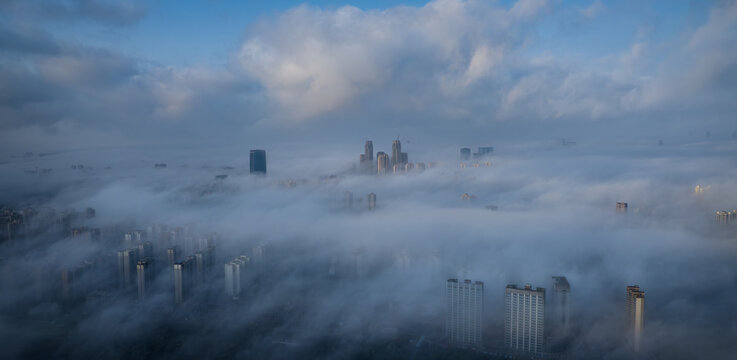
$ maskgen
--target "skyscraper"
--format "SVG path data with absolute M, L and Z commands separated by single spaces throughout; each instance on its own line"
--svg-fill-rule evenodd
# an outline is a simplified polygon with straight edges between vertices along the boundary
M 368 210 L 374 210 L 376 206 L 376 194 L 372 192 L 367 195 L 368 205 Z
M 371 140 L 367 140 L 365 144 L 365 150 L 364 155 L 366 156 L 366 160 L 373 162 L 373 144 Z
M 469 160 L 471 157 L 471 149 L 469 148 L 461 148 L 460 151 L 460 159 L 463 161 Z
M 193 280 L 194 257 L 188 257 L 180 263 L 175 263 L 173 267 L 174 294 L 175 304 L 182 304 L 190 295 L 193 285 Z
M 226 263 L 224 267 L 225 273 L 225 288 L 226 294 L 236 300 L 239 298 L 241 292 L 242 282 L 242 276 L 246 266 L 249 264 L 250 260 L 247 256 L 243 255 L 230 262 Z
M 266 154 L 265 150 L 250 150 L 250 173 L 266 174 L 267 170 L 266 161 Z
M 532 289 L 531 284 L 526 284 L 522 290 L 515 285 L 507 285 L 505 292 L 505 325 L 504 340 L 505 346 L 511 350 L 536 354 L 542 354 L 543 349 L 545 314 L 545 288 L 540 288 Z
M 137 261 L 137 274 L 138 296 L 139 300 L 145 299 L 147 291 L 151 286 L 154 278 L 153 260 L 147 258 Z
M 137 254 L 138 250 L 136 249 L 125 249 L 127 250 L 118 251 L 118 270 L 119 284 L 121 288 L 125 288 L 129 286 L 134 280 L 133 276 L 133 272 L 135 271 L 138 258 Z
M 392 145 L 391 166 L 401 163 L 401 144 L 400 140 L 394 140 Z
M 557 276 L 553 276 L 553 291 L 550 303 L 551 303 L 551 314 L 552 324 L 554 327 L 556 335 L 566 336 L 568 334 L 570 327 L 570 305 L 569 303 L 570 287 L 566 277 Z
M 640 352 L 641 344 L 644 322 L 644 315 L 645 293 L 640 289 L 638 285 L 626 286 L 626 312 L 628 329 L 634 352 Z
M 374 166 L 373 149 L 373 145 L 372 141 L 368 140 L 365 144 L 365 149 L 364 153 L 360 155 L 360 171 L 367 174 L 371 173 Z
M 456 279 L 448 279 L 446 283 L 446 336 L 449 342 L 457 345 L 478 347 L 482 345 L 483 296 L 484 288 L 484 282 L 465 280 L 461 283 Z
M 252 248 L 251 252 L 251 256 L 250 258 L 255 270 L 259 272 L 263 272 L 265 263 L 264 254 L 264 246 L 260 245 Z
M 386 153 L 382 152 L 378 152 L 377 155 L 377 172 L 379 175 L 384 174 L 390 169 L 390 161 L 389 157 Z

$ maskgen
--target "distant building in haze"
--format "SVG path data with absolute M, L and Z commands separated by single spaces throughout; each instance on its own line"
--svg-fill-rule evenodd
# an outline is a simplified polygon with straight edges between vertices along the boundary
M 372 173 L 372 169 L 374 168 L 373 145 L 372 140 L 367 140 L 365 144 L 365 149 L 364 153 L 360 155 L 360 171 L 363 173 Z
M 526 284 L 524 288 L 520 289 L 515 285 L 507 285 L 505 292 L 505 320 L 504 343 L 506 347 L 512 351 L 530 353 L 538 355 L 543 354 L 544 346 L 545 310 L 545 288 L 539 288 L 533 289 L 530 284 Z
M 174 294 L 175 304 L 182 304 L 191 294 L 194 283 L 194 258 L 190 256 L 180 262 L 174 264 L 173 267 Z
M 374 210 L 376 206 L 376 194 L 372 192 L 367 195 L 368 205 L 368 210 Z
M 639 353 L 641 346 L 643 333 L 644 319 L 645 293 L 640 289 L 638 285 L 626 286 L 626 308 L 627 324 L 634 351 Z
M 569 298 L 570 294 L 570 286 L 566 277 L 557 276 L 553 276 L 553 289 L 550 303 L 551 307 L 550 315 L 551 321 L 557 335 L 567 336 L 570 328 L 570 302 Z
M 266 159 L 266 154 L 265 150 L 250 150 L 250 173 L 266 174 L 267 170 Z
M 154 273 L 153 260 L 147 258 L 137 261 L 137 275 L 138 295 L 139 301 L 145 298 L 148 290 L 152 285 L 154 278 Z
M 482 158 L 489 155 L 493 152 L 494 148 L 489 146 L 485 147 L 478 147 L 478 152 L 473 154 L 473 158 L 475 159 Z
M 616 211 L 620 213 L 626 213 L 628 208 L 628 203 L 624 202 L 616 202 Z
M 250 262 L 250 257 L 243 255 L 227 263 L 224 265 L 225 275 L 225 289 L 226 295 L 236 300 L 238 299 L 241 293 L 242 283 L 242 279 L 246 268 Z
M 471 159 L 471 149 L 469 148 L 461 148 L 460 151 L 460 158 L 462 161 L 466 161 Z
M 367 140 L 365 144 L 365 149 L 364 153 L 369 161 L 373 161 L 373 144 L 371 140 Z
M 484 283 L 479 281 L 473 282 L 466 280 L 460 282 L 456 279 L 448 279 L 446 283 L 446 336 L 451 344 L 465 346 L 480 347 L 482 344 L 482 332 L 484 289 Z
M 133 273 L 136 269 L 136 265 L 138 260 L 138 249 L 125 249 L 127 250 L 118 251 L 117 255 L 118 257 L 118 270 L 119 284 L 120 288 L 125 288 L 132 284 L 134 277 Z
M 391 166 L 402 163 L 401 162 L 401 144 L 400 140 L 394 140 L 392 145 Z
M 389 155 L 383 152 L 378 152 L 377 155 L 377 172 L 379 175 L 386 174 L 387 172 L 390 168 L 390 160 Z

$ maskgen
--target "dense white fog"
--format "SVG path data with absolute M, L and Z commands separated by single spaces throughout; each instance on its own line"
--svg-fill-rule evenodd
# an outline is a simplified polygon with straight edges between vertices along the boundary
M 569 352 L 575 357 L 628 357 L 622 328 L 625 285 L 639 284 L 647 293 L 646 349 L 649 353 L 684 359 L 703 354 L 723 358 L 735 348 L 728 340 L 735 337 L 733 300 L 737 298 L 736 227 L 715 223 L 714 211 L 737 207 L 735 143 L 726 141 L 672 144 L 578 144 L 565 146 L 552 141 L 529 144 L 503 144 L 478 167 L 462 167 L 453 148 L 414 151 L 412 143 L 403 146 L 413 160 L 436 163 L 424 171 L 380 176 L 356 174 L 353 150 L 346 148 L 332 156 L 299 157 L 297 148 L 268 152 L 268 176 L 248 175 L 247 160 L 234 149 L 201 152 L 191 149 L 82 151 L 9 159 L 3 166 L 4 197 L 23 205 L 56 210 L 94 208 L 97 216 L 79 222 L 116 237 L 105 243 L 44 233 L 23 243 L 3 242 L 3 314 L 21 308 L 29 319 L 56 322 L 66 309 L 57 291 L 33 291 L 37 288 L 54 288 L 60 269 L 124 247 L 120 230 L 144 229 L 153 224 L 184 227 L 196 234 L 217 233 L 217 265 L 199 291 L 208 295 L 209 313 L 193 325 L 204 329 L 188 334 L 174 351 L 192 355 L 205 350 L 187 350 L 192 337 L 219 352 L 225 346 L 207 336 L 227 338 L 265 313 L 284 307 L 293 315 L 260 336 L 305 346 L 325 335 L 354 339 L 392 338 L 403 334 L 431 336 L 443 330 L 443 282 L 451 277 L 485 282 L 485 325 L 487 342 L 494 345 L 503 327 L 503 288 L 509 283 L 549 287 L 551 276 L 566 276 L 571 285 L 572 320 L 578 334 Z M 170 278 L 160 274 L 157 293 L 142 302 L 115 292 L 97 303 L 88 299 L 69 322 L 55 354 L 86 354 L 86 346 L 73 345 L 89 336 L 102 337 L 89 351 L 115 351 L 125 339 L 132 341 L 171 317 L 183 316 L 172 303 Z M 264 270 L 250 269 L 256 277 L 262 271 L 270 285 L 244 291 L 244 301 L 234 305 L 223 298 L 222 264 L 242 254 L 251 254 L 255 245 L 265 248 Z M 42 338 L 29 324 L 9 321 L 2 330 L 14 355 L 22 354 Z M 339 357 L 352 353 L 347 344 L 325 355 Z M 366 194 L 377 194 L 377 208 L 369 212 Z M 614 203 L 628 201 L 628 213 L 616 213 Z M 345 191 L 353 193 L 352 208 L 345 206 Z M 244 352 L 250 345 L 232 345 Z M 272 350 L 263 356 L 282 356 Z M 36 169 L 51 168 L 45 175 Z M 474 199 L 462 200 L 464 192 Z

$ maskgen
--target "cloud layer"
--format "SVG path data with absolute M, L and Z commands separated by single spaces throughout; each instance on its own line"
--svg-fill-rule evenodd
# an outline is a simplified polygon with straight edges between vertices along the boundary
M 604 128 L 635 126 L 635 133 L 669 132 L 681 136 L 705 127 L 728 135 L 733 129 L 735 83 L 737 7 L 734 1 L 718 2 L 708 10 L 702 24 L 676 31 L 665 39 L 642 36 L 633 39 L 628 50 L 612 50 L 604 56 L 592 57 L 547 50 L 543 33 L 546 20 L 566 12 L 558 4 L 545 1 L 519 1 L 508 8 L 482 1 L 437 0 L 420 7 L 401 6 L 382 10 L 362 10 L 351 6 L 323 9 L 304 5 L 251 24 L 225 67 L 206 66 L 173 67 L 127 56 L 115 50 L 57 37 L 34 18 L 52 12 L 39 3 L 11 2 L 5 5 L 11 20 L 0 23 L 1 69 L 0 107 L 5 151 L 71 148 L 75 134 L 84 134 L 108 144 L 173 143 L 201 141 L 197 134 L 207 133 L 210 143 L 216 138 L 275 139 L 281 135 L 296 136 L 301 132 L 324 133 L 339 127 L 359 137 L 373 127 L 427 134 L 448 134 L 452 128 L 470 127 L 476 132 L 524 133 L 524 129 L 566 130 L 575 132 L 593 122 Z M 133 23 L 145 12 L 139 6 L 86 1 L 54 3 L 79 22 L 89 18 L 115 25 Z M 613 10 L 595 2 L 566 16 L 581 17 L 580 26 L 593 26 L 590 18 L 612 16 Z

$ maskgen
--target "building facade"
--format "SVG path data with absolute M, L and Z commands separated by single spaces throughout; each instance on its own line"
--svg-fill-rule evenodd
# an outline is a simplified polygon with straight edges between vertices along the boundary
M 446 283 L 446 336 L 451 344 L 464 346 L 479 347 L 482 345 L 482 332 L 484 289 L 484 282 L 465 280 L 461 282 L 456 279 L 448 279 Z
M 567 336 L 570 329 L 570 302 L 569 298 L 571 289 L 570 290 L 570 285 L 566 277 L 558 276 L 552 276 L 553 283 L 552 294 L 550 301 L 551 308 L 550 315 L 551 321 L 556 335 Z
M 626 307 L 627 325 L 634 352 L 639 352 L 641 347 L 643 333 L 644 321 L 645 292 L 640 289 L 638 285 L 626 286 Z
M 266 154 L 265 150 L 250 150 L 250 173 L 255 174 L 253 173 L 260 174 L 266 174 L 267 170 L 266 159 Z
M 511 350 L 517 352 L 524 352 L 539 355 L 543 353 L 544 349 L 545 307 L 545 288 L 539 288 L 533 289 L 530 284 L 526 284 L 524 288 L 519 288 L 515 285 L 507 285 L 505 292 L 505 323 L 504 342 L 506 347 Z

